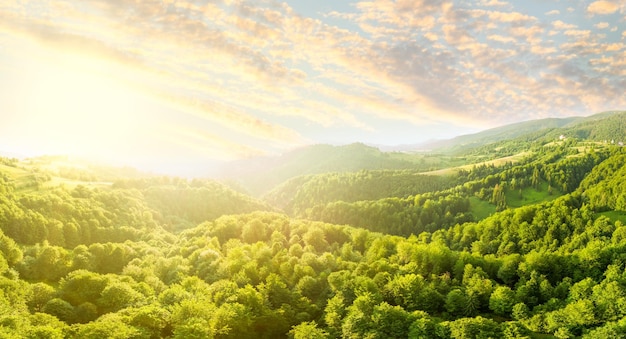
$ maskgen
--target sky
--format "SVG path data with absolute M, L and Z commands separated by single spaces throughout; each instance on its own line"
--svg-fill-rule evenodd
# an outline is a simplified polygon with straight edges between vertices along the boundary
M 17 155 L 66 154 L 170 173 L 250 157 L 275 155 L 316 143 L 344 144 L 358 142 L 379 145 L 401 145 L 448 138 L 514 122 L 549 117 L 579 116 L 626 108 L 626 0 L 594 1 L 559 0 L 545 1 L 465 0 L 277 1 L 215 0 L 201 1 L 147 0 L 4 0 L 0 2 L 0 152 Z

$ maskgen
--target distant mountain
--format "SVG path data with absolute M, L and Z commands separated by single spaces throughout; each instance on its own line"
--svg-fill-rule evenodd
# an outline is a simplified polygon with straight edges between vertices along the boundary
M 498 143 L 512 142 L 519 145 L 544 139 L 555 139 L 561 135 L 583 139 L 613 142 L 626 141 L 626 111 L 613 111 L 601 113 L 586 117 L 550 118 L 521 122 L 486 130 L 478 133 L 460 136 L 447 140 L 434 141 L 422 144 L 398 146 L 394 148 L 384 147 L 378 148 L 359 143 L 342 146 L 316 145 L 298 149 L 277 157 L 265 157 L 241 160 L 227 164 L 221 169 L 219 178 L 236 181 L 253 195 L 258 196 L 268 191 L 277 185 L 297 176 L 335 172 L 354 172 L 362 170 L 379 170 L 418 169 L 418 162 L 425 162 L 424 157 L 413 153 L 427 150 L 432 152 L 462 155 L 472 150 L 480 151 L 480 147 Z
M 602 141 L 618 143 L 619 142 L 626 142 L 626 111 L 612 111 L 597 114 L 581 119 L 564 127 L 560 132 L 567 137 L 574 137 L 580 139 L 588 139 L 596 141 Z
M 460 136 L 446 140 L 434 141 L 417 146 L 423 150 L 452 151 L 467 149 L 505 140 L 513 139 L 527 134 L 549 129 L 560 128 L 573 124 L 584 118 L 581 117 L 570 117 L 568 118 L 547 118 L 543 119 L 526 121 L 507 125 L 486 130 L 478 133 Z
M 581 139 L 590 139 L 598 141 L 626 140 L 626 111 L 608 111 L 585 117 L 549 118 L 520 122 L 494 128 L 473 134 L 463 135 L 448 140 L 436 140 L 414 145 L 402 145 L 395 148 L 388 147 L 384 150 L 413 151 L 458 152 L 502 141 L 515 139 L 521 137 L 528 139 L 537 139 L 545 136 L 556 137 L 560 135 L 575 137 Z M 540 133 L 543 130 L 545 134 Z
M 401 157 L 395 157 L 376 148 L 359 143 L 341 146 L 323 145 L 315 145 L 295 150 L 278 157 L 265 157 L 235 161 L 224 166 L 220 176 L 224 178 L 237 180 L 254 195 L 259 195 L 279 184 L 291 178 L 302 175 L 335 172 L 350 172 L 362 170 L 391 169 L 409 169 L 414 167 L 414 163 Z

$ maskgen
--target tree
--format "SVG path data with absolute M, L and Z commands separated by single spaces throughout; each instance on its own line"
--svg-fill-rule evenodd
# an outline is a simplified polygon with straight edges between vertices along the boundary
M 121 316 L 117 314 L 108 314 L 101 317 L 96 321 L 90 322 L 85 324 L 75 325 L 72 330 L 72 335 L 69 337 L 92 339 L 106 338 L 115 339 L 138 338 L 141 332 L 137 329 L 127 324 Z
M 369 293 L 364 293 L 356 298 L 353 304 L 348 307 L 346 316 L 343 320 L 342 327 L 342 337 L 352 339 L 364 338 L 368 336 L 370 331 L 375 330 L 375 325 L 372 321 L 372 315 L 374 311 L 374 307 L 378 304 L 377 298 L 373 295 Z
M 144 306 L 133 310 L 130 314 L 131 319 L 130 321 L 130 325 L 142 329 L 142 332 L 147 333 L 153 338 L 167 337 L 169 333 L 166 330 L 170 322 L 171 313 L 166 309 L 154 304 Z
M 540 177 L 539 170 L 537 166 L 536 165 L 533 169 L 533 171 L 531 179 L 531 184 L 533 187 L 534 188 L 538 190 L 539 188 L 539 181 Z
M 27 301 L 27 305 L 32 312 L 41 312 L 44 306 L 49 300 L 53 299 L 56 293 L 55 289 L 51 286 L 47 284 L 42 282 L 38 282 L 30 286 L 30 290 L 29 297 Z
M 411 324 L 416 320 L 416 316 L 410 313 L 409 313 L 399 306 L 392 306 L 383 301 L 381 304 L 375 306 L 372 316 L 372 321 L 374 325 L 374 331 L 378 337 L 385 338 L 400 338 L 407 337 Z
M 71 304 L 64 300 L 59 298 L 54 298 L 50 300 L 43 306 L 42 311 L 56 317 L 60 320 L 65 322 L 69 324 L 73 323 L 76 317 L 75 313 L 74 308 Z
M 322 329 L 318 328 L 318 324 L 313 321 L 309 322 L 304 322 L 300 324 L 295 326 L 290 330 L 289 334 L 290 338 L 297 339 L 322 339 L 329 338 L 328 333 Z
M 508 286 L 498 286 L 493 292 L 490 297 L 489 302 L 489 308 L 495 313 L 499 315 L 508 315 L 512 311 L 513 307 L 516 303 L 515 292 L 511 290 Z
M 18 336 L 26 338 L 41 338 L 60 339 L 65 338 L 69 331 L 68 331 L 70 327 L 65 323 L 53 316 L 45 313 L 36 313 L 23 318 L 26 322 L 30 323 L 30 326 L 24 326 L 18 330 L 19 333 L 12 333 L 9 337 L 14 337 Z
M 325 234 L 323 230 L 317 227 L 313 227 L 306 232 L 303 237 L 305 244 L 313 246 L 314 249 L 319 252 L 322 252 L 328 248 L 328 244 L 325 238 Z
M 324 320 L 329 330 L 329 334 L 333 337 L 338 337 L 341 333 L 341 329 L 342 321 L 346 313 L 346 309 L 344 297 L 340 294 L 336 294 L 331 298 L 327 302 L 325 310 Z
M 74 305 L 78 305 L 87 302 L 94 302 L 100 298 L 103 291 L 107 284 L 108 278 L 95 273 L 84 270 L 78 270 L 69 273 L 65 278 L 61 279 L 58 290 L 62 298 Z
M 101 293 L 101 297 L 97 301 L 97 303 L 103 312 L 115 312 L 123 308 L 134 305 L 143 298 L 142 294 L 134 290 L 128 283 L 122 282 L 113 282 L 105 287 Z
M 435 332 L 435 322 L 429 317 L 427 313 L 423 312 L 414 312 L 413 314 L 418 318 L 410 325 L 409 329 L 408 338 L 425 338 L 432 337 Z
M 513 306 L 512 311 L 512 315 L 514 319 L 518 320 L 522 320 L 526 319 L 530 316 L 530 312 L 528 307 L 526 304 L 522 303 L 518 303 Z
M 458 289 L 454 289 L 447 294 L 445 303 L 445 307 L 448 312 L 454 315 L 463 315 L 465 312 L 465 308 L 467 303 L 467 299 L 465 295 L 462 290 Z
M 493 190 L 493 193 L 491 202 L 495 205 L 496 205 L 496 209 L 497 211 L 501 211 L 505 210 L 507 206 L 506 202 L 506 198 L 503 185 L 497 184 L 496 185 Z
M 451 337 L 455 339 L 492 338 L 501 338 L 503 335 L 499 324 L 492 320 L 483 318 L 479 316 L 474 318 L 463 318 L 450 322 L 449 326 L 451 333 Z

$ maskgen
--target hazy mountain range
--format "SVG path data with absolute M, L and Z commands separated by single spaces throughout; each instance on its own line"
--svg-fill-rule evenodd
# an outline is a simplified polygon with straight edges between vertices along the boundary
M 529 142 L 541 140 L 554 140 L 561 136 L 590 139 L 597 141 L 618 142 L 626 139 L 626 111 L 611 111 L 596 114 L 586 117 L 548 118 L 521 122 L 490 129 L 474 134 L 462 135 L 451 139 L 431 141 L 412 145 L 384 146 L 357 143 L 339 146 L 327 145 L 314 145 L 294 150 L 281 155 L 238 160 L 224 165 L 219 172 L 218 177 L 232 179 L 236 178 L 254 194 L 260 194 L 270 188 L 292 177 L 300 175 L 333 172 L 348 172 L 366 169 L 370 170 L 383 169 L 414 169 L 417 163 L 424 160 L 411 155 L 418 154 L 451 154 L 508 140 L 516 140 L 516 142 Z

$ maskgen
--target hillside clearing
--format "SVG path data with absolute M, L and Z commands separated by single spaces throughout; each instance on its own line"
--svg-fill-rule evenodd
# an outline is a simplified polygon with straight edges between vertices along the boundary
M 437 175 L 449 175 L 457 173 L 460 170 L 464 170 L 468 171 L 475 167 L 480 166 L 501 166 L 507 163 L 516 163 L 520 161 L 524 158 L 533 153 L 529 151 L 525 151 L 514 155 L 495 159 L 471 164 L 454 167 L 447 168 L 433 171 L 423 172 L 420 174 Z

